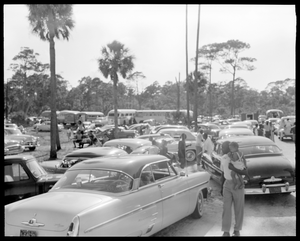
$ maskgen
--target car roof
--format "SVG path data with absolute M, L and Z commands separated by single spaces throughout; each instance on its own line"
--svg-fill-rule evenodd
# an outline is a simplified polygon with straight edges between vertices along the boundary
M 169 128 L 165 129 L 159 130 L 158 134 L 159 132 L 159 134 L 165 132 L 187 132 L 191 133 L 191 131 L 187 129 L 183 129 L 173 128 Z
M 165 160 L 169 160 L 165 156 L 154 154 L 156 155 L 149 154 L 145 155 L 127 155 L 115 157 L 107 157 L 95 158 L 83 161 L 71 167 L 68 171 L 79 169 L 107 169 L 118 170 L 128 174 L 135 179 L 140 177 L 141 169 L 147 164 L 158 161 Z
M 237 142 L 239 145 L 239 147 L 245 146 L 262 145 L 276 145 L 273 141 L 268 138 L 260 136 L 247 136 L 247 138 L 243 137 L 231 137 L 224 139 L 220 139 L 216 142 L 218 143 L 222 143 L 226 141 L 232 142 L 233 141 Z
M 250 129 L 246 128 L 230 128 L 228 129 L 223 129 L 219 132 L 219 136 L 223 134 L 223 133 L 230 134 L 228 133 L 233 134 L 241 133 L 242 134 L 253 133 Z
M 4 156 L 5 160 L 13 160 L 18 159 L 18 160 L 22 159 L 24 160 L 35 159 L 35 157 L 31 155 L 27 154 L 20 154 L 22 155 L 16 154 L 18 155 L 14 155 Z
M 130 138 L 120 138 L 116 139 L 110 140 L 104 143 L 104 146 L 108 145 L 134 145 L 132 146 L 141 145 L 152 145 L 152 142 L 146 139 Z
M 111 155 L 118 154 L 127 154 L 127 152 L 121 149 L 114 147 L 89 147 L 85 148 L 79 149 L 67 154 L 65 157 L 92 157 L 90 158 L 94 157 Z

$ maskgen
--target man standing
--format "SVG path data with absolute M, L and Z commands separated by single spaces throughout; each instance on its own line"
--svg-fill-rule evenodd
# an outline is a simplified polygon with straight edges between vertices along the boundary
M 230 151 L 229 147 L 230 143 L 229 141 L 225 141 L 222 145 L 222 149 L 223 155 L 221 158 L 221 163 L 220 167 L 222 171 L 222 175 L 221 179 L 222 183 L 222 188 L 221 192 L 223 196 L 223 205 L 222 222 L 222 226 L 223 236 L 230 236 L 231 223 L 232 219 L 232 204 L 234 208 L 235 222 L 233 236 L 240 236 L 240 231 L 242 228 L 244 213 L 244 187 L 239 188 L 234 190 L 234 184 L 232 180 L 231 172 L 233 171 L 241 175 L 247 175 L 247 166 L 245 170 L 240 170 L 234 167 L 232 163 L 230 163 L 230 159 L 228 155 Z
M 212 154 L 214 147 L 214 145 L 212 141 L 206 132 L 205 134 L 204 132 L 203 136 L 204 140 L 203 149 L 203 153 L 207 153 L 210 156 Z
M 200 129 L 199 128 L 198 133 L 196 140 L 196 154 L 197 164 L 199 167 L 200 163 L 203 149 L 203 131 L 204 130 Z

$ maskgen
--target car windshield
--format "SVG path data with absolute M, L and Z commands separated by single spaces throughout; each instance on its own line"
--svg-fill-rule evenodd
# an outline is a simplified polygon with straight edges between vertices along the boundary
M 26 163 L 26 164 L 28 168 L 34 176 L 34 177 L 39 178 L 45 175 L 47 175 L 47 172 L 43 169 L 44 168 L 40 166 L 35 158 L 33 159 L 32 159 Z
M 18 129 L 5 129 L 5 132 L 10 135 L 17 134 L 22 134 L 20 130 Z
M 249 155 L 266 154 L 279 154 L 283 152 L 276 146 L 274 145 L 255 145 L 253 146 L 241 147 L 240 150 L 245 156 Z
M 67 171 L 53 187 L 52 190 L 63 189 L 73 189 L 90 190 L 102 192 L 118 193 L 128 191 L 132 189 L 133 179 L 128 175 L 122 172 L 117 171 L 100 169 L 96 170 L 85 170 L 71 170 Z

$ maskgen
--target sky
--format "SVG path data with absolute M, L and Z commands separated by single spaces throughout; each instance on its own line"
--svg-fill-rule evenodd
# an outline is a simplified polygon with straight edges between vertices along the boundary
M 147 77 L 138 81 L 138 92 L 156 81 L 163 86 L 167 80 L 175 83 L 175 79 L 182 81 L 186 79 L 186 4 L 148 5 L 144 4 L 128 5 L 74 5 L 73 7 L 73 18 L 76 26 L 71 30 L 69 41 L 63 40 L 55 40 L 56 60 L 56 73 L 61 75 L 64 79 L 69 81 L 71 87 L 76 87 L 79 80 L 86 76 L 97 77 L 107 83 L 111 79 L 105 79 L 99 70 L 97 59 L 101 58 L 101 48 L 116 40 L 125 45 L 135 57 L 134 61 L 135 71 L 141 72 Z M 252 71 L 239 70 L 236 76 L 245 80 L 250 88 L 261 91 L 267 87 L 268 83 L 289 78 L 295 80 L 296 24 L 295 5 L 200 5 L 200 21 L 199 48 L 207 44 L 224 42 L 234 39 L 250 44 L 250 48 L 241 53 L 240 57 L 250 57 L 258 59 L 254 64 L 256 69 Z M 8 70 L 13 58 L 21 51 L 21 47 L 28 47 L 39 53 L 38 60 L 44 63 L 50 63 L 49 48 L 49 43 L 43 41 L 36 35 L 32 34 L 28 19 L 28 8 L 24 5 L 12 5 L 4 5 L 4 81 L 12 77 L 12 72 Z M 194 58 L 196 54 L 196 44 L 198 13 L 198 5 L 188 5 L 188 59 Z M 211 79 L 212 83 L 229 82 L 233 75 L 221 73 L 219 63 L 213 63 Z M 188 72 L 195 71 L 195 62 L 189 61 Z M 128 82 L 120 77 L 120 81 L 126 84 Z

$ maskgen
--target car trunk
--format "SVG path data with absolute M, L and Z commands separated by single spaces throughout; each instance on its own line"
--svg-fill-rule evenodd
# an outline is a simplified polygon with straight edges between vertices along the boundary
M 38 235 L 44 232 L 58 232 L 67 231 L 68 228 L 74 217 L 81 212 L 86 209 L 110 200 L 111 198 L 103 195 L 88 193 L 77 192 L 59 191 L 51 192 L 44 194 L 18 202 L 19 206 L 13 203 L 13 207 L 7 206 L 5 219 L 6 225 L 16 226 L 20 229 L 28 229 L 38 231 Z M 39 227 L 35 227 L 28 224 L 34 217 L 38 223 L 44 226 Z
M 271 154 L 273 155 L 266 155 L 246 156 L 248 171 L 251 178 L 250 183 L 246 184 L 246 189 L 247 187 L 256 188 L 261 188 L 262 184 L 265 184 L 264 180 L 273 177 L 281 179 L 282 180 L 277 180 L 273 182 L 268 182 L 268 184 L 282 183 L 289 182 L 290 186 L 295 184 L 295 174 L 291 162 L 282 155 L 277 155 Z

